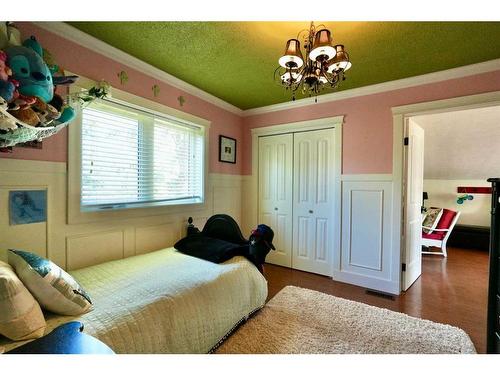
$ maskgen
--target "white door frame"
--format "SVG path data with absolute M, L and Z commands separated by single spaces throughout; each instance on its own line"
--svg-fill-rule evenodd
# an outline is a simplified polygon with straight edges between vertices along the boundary
M 248 220 L 245 224 L 252 227 L 258 224 L 258 137 L 305 131 L 319 130 L 334 127 L 335 137 L 335 175 L 334 179 L 335 197 L 334 212 L 336 217 L 333 250 L 333 257 L 332 272 L 338 256 L 341 250 L 341 188 L 342 154 L 342 128 L 344 116 L 340 116 L 330 117 L 304 121 L 281 124 L 251 129 L 252 139 L 252 173 L 249 192 L 250 198 L 246 208 L 248 211 Z M 248 197 L 243 198 L 248 200 Z
M 496 91 L 486 93 L 452 98 L 402 106 L 392 107 L 393 121 L 393 168 L 394 190 L 393 198 L 394 216 L 394 223 L 400 227 L 394 229 L 394 246 L 399 247 L 400 251 L 394 252 L 400 257 L 399 264 L 402 264 L 401 260 L 405 259 L 406 249 L 403 235 L 404 223 L 403 201 L 404 171 L 407 167 L 404 163 L 404 139 L 406 135 L 405 123 L 408 118 L 419 115 L 440 113 L 487 107 L 500 105 L 500 91 Z M 402 285 L 403 273 L 401 269 L 400 286 L 400 291 Z

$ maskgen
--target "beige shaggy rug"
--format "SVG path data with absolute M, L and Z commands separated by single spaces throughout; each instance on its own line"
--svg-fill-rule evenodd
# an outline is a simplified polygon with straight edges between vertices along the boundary
M 268 354 L 287 353 L 295 354 L 304 353 L 390 353 L 476 353 L 474 346 L 467 334 L 459 328 L 413 317 L 400 313 L 336 297 L 315 291 L 287 285 L 258 312 L 229 337 L 215 352 L 222 354 L 268 353 Z

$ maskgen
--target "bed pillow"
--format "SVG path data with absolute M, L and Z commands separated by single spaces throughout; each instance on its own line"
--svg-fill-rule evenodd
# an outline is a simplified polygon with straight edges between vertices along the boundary
M 443 213 L 443 209 L 441 208 L 429 208 L 427 211 L 427 216 L 426 216 L 422 225 L 425 227 L 431 228 L 432 229 L 428 229 L 424 228 L 422 229 L 424 233 L 431 234 L 436 227 Z
M 214 238 L 208 237 L 202 234 L 195 234 L 186 237 L 178 241 L 173 247 L 184 254 L 207 260 L 216 263 L 222 263 L 230 259 L 235 256 L 244 254 L 245 249 L 248 250 L 248 245 L 241 245 Z
M 22 340 L 38 338 L 43 335 L 46 327 L 46 323 L 41 309 L 38 303 L 19 279 L 10 265 L 0 261 L 0 334 L 12 340 Z
M 37 300 L 42 307 L 49 311 L 62 315 L 80 315 L 89 311 L 92 307 L 92 302 L 87 294 L 75 279 L 51 261 L 29 252 L 10 249 L 8 253 L 8 261 L 24 284 Z

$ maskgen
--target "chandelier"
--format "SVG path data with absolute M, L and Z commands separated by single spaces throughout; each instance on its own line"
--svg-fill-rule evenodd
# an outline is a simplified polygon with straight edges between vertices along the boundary
M 340 44 L 332 46 L 332 40 L 331 33 L 323 24 L 316 27 L 312 21 L 309 28 L 299 32 L 296 39 L 287 40 L 285 53 L 279 60 L 279 67 L 275 70 L 274 78 L 279 84 L 292 92 L 292 100 L 295 100 L 296 91 L 300 89 L 304 95 L 312 96 L 316 96 L 324 89 L 334 89 L 338 86 L 340 82 L 346 79 L 345 73 L 352 65 L 343 45 Z M 303 42 L 305 57 L 301 50 L 301 39 Z M 315 100 L 317 103 L 317 96 Z

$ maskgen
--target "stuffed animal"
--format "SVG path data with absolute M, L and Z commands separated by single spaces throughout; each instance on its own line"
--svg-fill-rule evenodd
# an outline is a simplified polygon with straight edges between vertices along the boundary
M 12 70 L 6 65 L 7 57 L 6 53 L 4 51 L 0 51 L 0 80 L 7 81 L 10 77 L 12 74 Z
M 60 112 L 61 112 L 64 105 L 64 100 L 60 94 L 54 93 L 53 98 L 50 102 L 49 104 L 53 106 L 55 108 Z
M 58 120 L 59 123 L 64 123 L 72 121 L 76 116 L 76 112 L 74 108 L 70 106 L 65 106 L 62 111 L 61 115 Z
M 5 49 L 7 56 L 7 65 L 13 70 L 12 78 L 19 82 L 19 93 L 28 96 L 32 96 L 38 98 L 46 104 L 52 100 L 54 92 L 54 86 L 51 72 L 43 59 L 43 49 L 33 36 L 23 42 L 23 46 L 16 46 Z
M 14 110 L 9 112 L 20 121 L 32 126 L 37 126 L 41 125 L 41 122 L 39 117 L 35 111 L 30 107 L 27 107 L 29 108 Z
M 263 264 L 265 263 L 265 259 L 267 255 L 271 250 L 276 250 L 272 242 L 274 237 L 274 233 L 272 229 L 268 226 L 264 224 L 259 224 L 256 229 L 252 230 L 250 237 L 250 241 L 247 258 L 254 263 L 261 273 L 263 273 Z
M 55 108 L 56 110 L 60 112 L 60 116 L 58 119 L 58 123 L 64 123 L 72 121 L 76 116 L 76 112 L 72 106 L 66 105 L 64 100 L 59 94 L 55 93 L 54 92 L 54 96 L 52 100 L 49 104 Z
M 53 121 L 58 119 L 62 115 L 56 108 L 49 104 L 45 103 L 39 99 L 38 98 L 34 104 L 31 107 L 36 113 L 40 121 L 42 126 L 50 125 Z
M 70 76 L 62 76 L 56 75 L 58 76 L 53 76 L 53 82 L 55 86 L 68 86 L 76 82 L 79 77 L 79 76 L 74 75 Z
M 0 51 L 0 97 L 4 99 L 4 100 L 8 102 L 12 100 L 14 96 L 16 89 L 15 84 L 11 81 L 12 71 L 6 63 L 7 59 L 7 55 L 4 51 Z
M 14 110 L 25 109 L 29 108 L 36 102 L 37 98 L 25 96 L 18 93 L 16 93 L 14 97 L 15 99 L 10 103 L 9 104 L 9 110 Z
M 18 126 L 14 120 L 7 116 L 2 113 L 0 113 L 0 131 L 12 130 L 17 129 Z M 0 108 L 5 110 L 8 108 L 8 104 L 6 100 L 1 97 L 0 98 Z

